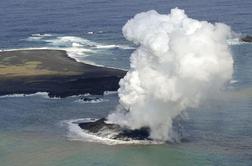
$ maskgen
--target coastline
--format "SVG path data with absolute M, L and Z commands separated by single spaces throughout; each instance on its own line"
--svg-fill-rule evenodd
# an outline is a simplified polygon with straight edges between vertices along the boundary
M 127 72 L 122 70 L 91 65 L 76 61 L 76 60 L 68 56 L 66 51 L 61 50 L 41 49 L 27 50 L 5 51 L 0 52 L 0 95 L 19 94 L 31 94 L 39 92 L 47 92 L 49 97 L 66 97 L 74 95 L 79 95 L 87 93 L 96 95 L 100 95 L 104 93 L 104 91 L 116 91 L 119 87 L 118 82 Z M 22 72 L 29 70 L 29 74 Z M 17 71 L 13 71 L 14 68 Z
M 99 64 L 97 64 L 93 62 L 85 60 L 84 61 L 80 60 L 75 56 L 73 56 L 67 48 L 53 47 L 26 47 L 22 48 L 4 48 L 0 49 L 0 53 L 3 52 L 18 51 L 29 50 L 27 51 L 40 50 L 46 50 L 53 51 L 57 50 L 58 51 L 62 51 L 66 52 L 67 56 L 67 57 L 71 58 L 75 61 L 81 63 L 94 66 L 98 67 L 102 67 L 106 68 L 113 69 L 121 70 L 127 72 L 128 70 L 124 68 L 113 67 L 111 66 L 106 66 Z

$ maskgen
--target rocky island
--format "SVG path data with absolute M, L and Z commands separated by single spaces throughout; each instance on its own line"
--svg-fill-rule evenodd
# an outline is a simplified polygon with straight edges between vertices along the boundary
M 65 50 L 50 50 L 40 49 L 38 50 L 28 50 L 6 51 L 0 52 L 0 95 L 15 94 L 30 94 L 38 92 L 48 92 L 49 97 L 64 97 L 88 93 L 93 94 L 103 94 L 104 91 L 116 91 L 119 87 L 118 82 L 126 73 L 126 71 L 104 67 L 100 67 L 78 62 L 68 56 Z
M 132 130 L 125 127 L 121 127 L 120 125 L 116 124 L 106 123 L 107 119 L 105 118 L 101 118 L 101 119 L 91 122 L 78 123 L 79 127 L 84 130 L 92 134 L 102 137 L 107 137 L 107 136 L 109 132 L 110 138 L 110 139 L 121 140 L 125 141 L 138 140 L 153 140 L 149 137 L 150 135 L 150 130 L 148 127 L 144 127 L 139 129 Z

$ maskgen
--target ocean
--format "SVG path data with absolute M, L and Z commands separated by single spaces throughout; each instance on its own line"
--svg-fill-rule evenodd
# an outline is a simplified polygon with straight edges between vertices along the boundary
M 183 137 L 187 140 L 181 143 L 155 145 L 151 144 L 108 144 L 103 140 L 96 142 L 85 138 L 69 125 L 70 121 L 86 118 L 101 118 L 107 115 L 115 109 L 118 103 L 118 97 L 116 93 L 109 93 L 103 96 L 96 96 L 102 99 L 96 102 L 90 103 L 81 102 L 78 95 L 62 99 L 54 98 L 48 98 L 46 93 L 39 93 L 32 95 L 13 95 L 0 97 L 0 166 L 59 166 L 69 165 L 74 166 L 87 165 L 125 165 L 148 166 L 159 165 L 194 166 L 198 165 L 235 166 L 252 166 L 252 45 L 233 41 L 230 46 L 232 51 L 234 62 L 234 70 L 233 79 L 228 87 L 229 91 L 220 98 L 211 100 L 195 110 L 188 110 L 188 115 L 181 123 Z M 127 41 L 122 34 L 122 26 L 137 13 L 153 9 L 161 13 L 169 13 L 171 8 L 178 7 L 185 10 L 188 16 L 200 20 L 206 20 L 210 22 L 222 22 L 230 26 L 235 33 L 245 35 L 252 35 L 252 1 L 246 0 L 218 0 L 206 1 L 190 0 L 186 1 L 180 0 L 175 1 L 167 0 L 141 0 L 135 1 L 127 0 L 123 1 L 107 0 L 74 0 L 70 1 L 60 0 L 9 0 L 0 2 L 0 50 L 45 48 L 66 50 L 70 56 L 81 62 L 129 70 L 129 57 L 137 46 Z

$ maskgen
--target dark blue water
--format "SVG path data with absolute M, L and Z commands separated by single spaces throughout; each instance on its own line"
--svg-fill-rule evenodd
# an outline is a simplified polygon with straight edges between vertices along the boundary
M 9 0 L 0 2 L 0 47 L 5 48 L 14 48 L 26 46 L 28 44 L 21 41 L 32 34 L 38 33 L 43 34 L 45 33 L 66 35 L 85 36 L 86 33 L 90 31 L 95 32 L 103 31 L 103 34 L 99 34 L 89 37 L 96 41 L 123 43 L 125 40 L 122 36 L 121 29 L 127 20 L 139 12 L 154 9 L 161 13 L 169 13 L 170 9 L 176 7 L 184 9 L 189 16 L 201 20 L 207 20 L 211 22 L 223 22 L 231 26 L 236 33 L 252 34 L 252 21 L 251 17 L 252 13 L 252 1 L 248 0 L 212 0 L 211 2 L 207 0 L 197 1 L 199 0 L 175 0 L 140 0 L 136 1 L 126 0 L 123 1 L 109 0 L 37 0 Z
M 240 44 L 231 46 L 234 60 L 234 73 L 233 78 L 235 82 L 229 86 L 229 91 L 220 99 L 214 99 L 196 110 L 189 110 L 189 118 L 182 122 L 184 139 L 188 142 L 172 145 L 123 145 L 112 146 L 68 140 L 67 135 L 67 128 L 60 124 L 65 120 L 92 117 L 100 118 L 105 116 L 116 107 L 118 100 L 117 95 L 105 96 L 106 102 L 95 104 L 76 103 L 77 97 L 62 99 L 50 99 L 39 96 L 33 97 L 0 98 L 0 166 L 29 165 L 74 165 L 172 165 L 185 165 L 248 166 L 252 165 L 252 60 L 252 44 Z M 38 47 L 61 48 L 66 50 L 74 57 L 79 60 L 87 61 L 102 65 L 128 69 L 129 63 L 129 57 L 135 46 L 125 40 L 120 30 L 127 20 L 139 12 L 154 9 L 161 13 L 169 13 L 170 9 L 176 7 L 184 9 L 189 16 L 201 20 L 207 20 L 211 22 L 223 22 L 231 26 L 236 33 L 247 34 L 252 34 L 252 1 L 248 0 L 186 0 L 140 0 L 136 1 L 130 0 L 119 1 L 111 0 L 32 0 L 1 0 L 0 5 L 0 49 L 10 49 Z M 42 37 L 34 34 L 51 34 Z

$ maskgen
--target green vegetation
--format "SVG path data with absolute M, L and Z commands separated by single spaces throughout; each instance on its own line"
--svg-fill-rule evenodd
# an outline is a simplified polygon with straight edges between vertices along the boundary
M 83 69 L 82 65 L 70 58 L 68 58 L 65 51 L 51 50 L 22 50 L 19 51 L 0 52 L 0 76 L 3 77 L 26 76 L 37 76 L 41 75 L 45 76 L 58 75 L 77 75 L 81 74 Z

